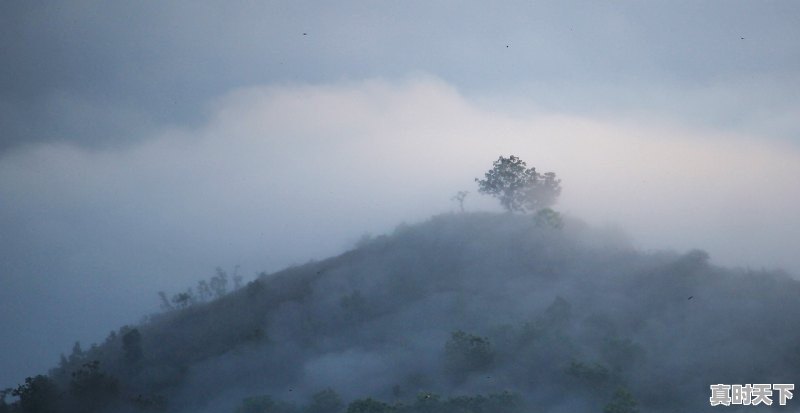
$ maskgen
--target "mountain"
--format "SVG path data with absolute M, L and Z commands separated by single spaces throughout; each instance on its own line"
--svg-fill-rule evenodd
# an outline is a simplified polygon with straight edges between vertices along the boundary
M 343 255 L 271 273 L 217 299 L 165 311 L 136 326 L 125 326 L 88 350 L 77 348 L 46 376 L 33 377 L 16 389 L 12 404 L 0 404 L 0 412 L 326 412 L 643 412 L 712 411 L 709 384 L 792 383 L 800 371 L 800 283 L 784 272 L 729 269 L 711 264 L 707 254 L 698 250 L 683 253 L 638 251 L 618 232 L 592 228 L 575 219 L 508 214 L 466 213 L 441 215 L 417 225 L 401 225 L 392 234 L 365 240 Z

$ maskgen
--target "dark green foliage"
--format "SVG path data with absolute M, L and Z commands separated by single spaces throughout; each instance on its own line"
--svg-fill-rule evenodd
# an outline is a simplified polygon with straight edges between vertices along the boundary
M 137 363 L 142 357 L 142 353 L 141 334 L 137 328 L 133 328 L 122 335 L 122 345 L 125 361 L 131 364 Z
M 242 401 L 240 406 L 236 409 L 235 413 L 264 413 L 268 412 L 273 408 L 275 404 L 271 397 L 267 396 L 256 396 L 247 398 Z
M 84 360 L 85 355 L 79 342 L 76 341 L 73 346 L 71 353 L 68 359 L 68 363 L 71 365 L 76 365 L 80 363 Z
M 200 302 L 204 302 L 208 301 L 212 299 L 214 295 L 209 284 L 206 280 L 200 280 L 197 285 L 196 289 L 198 298 Z
M 118 398 L 101 412 L 162 411 L 185 413 L 196 407 L 219 406 L 242 388 L 281 389 L 312 389 L 323 383 L 351 393 L 368 387 L 387 399 L 352 406 L 404 413 L 464 413 L 513 411 L 514 404 L 501 395 L 475 397 L 471 394 L 508 389 L 536 402 L 535 411 L 570 411 L 565 402 L 577 411 L 601 412 L 605 405 L 612 412 L 635 409 L 623 393 L 612 400 L 615 388 L 624 385 L 635 396 L 643 412 L 709 411 L 709 406 L 697 406 L 715 379 L 791 381 L 800 366 L 800 322 L 800 282 L 779 272 L 732 270 L 716 267 L 700 250 L 683 254 L 638 252 L 609 236 L 570 219 L 561 231 L 541 227 L 535 217 L 512 214 L 445 214 L 420 225 L 408 225 L 341 256 L 290 268 L 249 283 L 246 288 L 183 310 L 160 313 L 134 328 L 121 329 L 100 345 L 84 350 L 78 345 L 47 378 L 58 390 L 45 397 L 47 386 L 29 384 L 24 392 L 29 409 L 34 400 L 56 400 L 64 413 L 91 412 L 92 390 L 72 392 L 70 373 L 83 369 L 86 384 L 99 370 L 80 366 L 91 360 L 100 360 L 105 377 L 119 379 Z M 303 413 L 346 410 L 324 391 L 304 406 Z M 262 411 L 288 411 L 294 406 L 254 399 L 238 407 Z M 419 390 L 447 391 L 459 397 L 414 400 Z M 24 413 L 20 400 L 8 399 L 7 413 Z M 688 397 L 674 398 L 662 390 L 670 386 Z M 741 325 L 748 325 L 747 341 L 741 341 Z M 439 334 L 459 328 L 463 330 L 443 339 Z M 103 388 L 103 379 L 85 388 Z
M 519 211 L 519 212 L 536 211 L 554 204 L 561 191 L 560 181 L 553 172 L 549 172 L 542 175 L 536 172 L 535 168 L 527 168 L 526 163 L 516 156 L 511 155 L 507 158 L 501 156 L 493 164 L 493 168 L 485 173 L 485 178 L 481 180 L 477 178 L 475 180 L 478 184 L 480 193 L 491 195 L 497 198 L 505 209 L 510 212 Z
M 543 228 L 558 229 L 562 229 L 564 224 L 562 217 L 559 213 L 550 208 L 544 208 L 536 212 L 534 216 L 534 221 L 537 227 Z
M 304 410 L 304 413 L 340 413 L 344 408 L 344 403 L 336 392 L 329 388 L 312 395 L 310 403 Z
M 644 357 L 644 349 L 639 345 L 628 339 L 608 338 L 601 347 L 601 353 L 606 361 L 615 372 L 619 373 L 634 369 L 638 363 L 642 361 Z
M 638 413 L 637 404 L 638 404 L 630 392 L 623 388 L 618 388 L 615 392 L 610 402 L 603 408 L 603 413 Z
M 25 383 L 19 386 L 11 392 L 12 395 L 19 398 L 18 404 L 19 408 L 19 413 L 51 413 L 58 412 L 62 402 L 59 391 L 55 383 L 48 376 L 38 375 L 32 378 L 30 377 L 26 378 Z
M 454 397 L 444 400 L 437 394 L 426 392 L 418 394 L 413 403 L 391 405 L 381 401 L 370 398 L 355 400 L 348 405 L 347 413 L 522 413 L 526 407 L 518 395 L 507 392 L 487 395 L 465 396 Z
M 167 410 L 168 402 L 164 396 L 158 395 L 150 395 L 146 396 L 139 394 L 130 400 L 131 405 L 137 409 L 142 411 L 157 412 L 162 412 Z
M 422 392 L 417 395 L 413 403 L 407 404 L 398 403 L 393 405 L 373 398 L 367 398 L 354 400 L 347 406 L 346 413 L 521 413 L 525 407 L 520 397 L 509 392 L 505 392 L 487 395 L 465 396 L 454 397 L 444 400 L 437 394 L 426 392 Z M 343 411 L 343 404 L 337 394 L 332 389 L 327 389 L 312 396 L 310 404 L 303 409 L 297 410 L 291 405 L 275 401 L 268 396 L 253 397 L 245 399 L 235 413 L 288 413 L 299 411 L 306 413 L 339 413 Z
M 349 322 L 357 322 L 363 320 L 367 315 L 368 308 L 366 300 L 359 290 L 355 290 L 350 294 L 343 296 L 340 300 L 340 306 L 344 313 L 345 320 Z
M 165 292 L 158 292 L 161 303 L 161 309 L 164 311 L 172 311 L 178 309 L 184 309 L 197 304 L 205 303 L 222 298 L 229 293 L 229 274 L 220 267 L 215 268 L 215 275 L 207 280 L 199 280 L 195 288 L 189 288 L 183 292 L 174 294 L 170 299 Z M 238 264 L 234 270 L 232 278 L 233 282 L 233 290 L 237 290 L 241 288 L 243 279 L 238 273 Z
M 596 363 L 592 365 L 588 365 L 581 362 L 572 361 L 567 369 L 566 374 L 574 379 L 585 388 L 597 392 L 602 392 L 610 385 L 612 377 L 610 371 L 605 366 Z
M 216 274 L 212 277 L 210 279 L 208 283 L 208 287 L 213 294 L 214 298 L 220 298 L 226 295 L 228 291 L 228 274 L 220 267 L 216 267 Z
M 504 393 L 492 394 L 485 396 L 480 395 L 474 396 L 463 396 L 449 399 L 443 406 L 440 412 L 447 413 L 513 413 L 520 412 L 525 409 L 522 400 L 516 395 L 509 392 L 502 392 Z
M 235 411 L 235 413 L 299 413 L 299 411 L 294 405 L 287 403 L 273 400 L 270 396 L 258 396 L 256 397 L 250 397 L 243 400 L 240 405 Z
M 463 381 L 470 373 L 483 372 L 490 369 L 494 360 L 494 354 L 492 350 L 490 342 L 487 338 L 476 336 L 459 330 L 452 333 L 450 338 L 445 345 L 445 355 L 444 366 L 446 371 L 454 381 L 459 382 Z
M 246 284 L 245 289 L 246 293 L 249 298 L 259 297 L 260 295 L 264 294 L 264 290 L 265 288 L 264 283 L 259 279 L 250 282 Z M 267 274 L 262 272 L 259 276 L 259 278 L 267 277 Z
M 195 303 L 196 301 L 193 290 L 190 288 L 184 292 L 175 294 L 171 299 L 171 303 L 175 308 L 180 309 L 186 308 Z
M 111 330 L 105 340 L 104 345 L 110 345 L 116 341 L 118 337 L 116 331 Z
M 414 403 L 409 410 L 415 413 L 435 413 L 441 411 L 442 407 L 442 403 L 439 395 L 427 392 L 423 392 L 418 394 L 416 399 Z
M 352 401 L 348 406 L 346 413 L 387 413 L 396 412 L 397 408 L 386 403 L 370 398 L 369 398 Z
M 109 405 L 117 401 L 120 392 L 118 380 L 100 371 L 100 364 L 97 360 L 85 364 L 78 370 L 73 372 L 69 390 L 71 395 L 78 405 L 82 407 L 82 410 L 89 412 L 96 411 Z

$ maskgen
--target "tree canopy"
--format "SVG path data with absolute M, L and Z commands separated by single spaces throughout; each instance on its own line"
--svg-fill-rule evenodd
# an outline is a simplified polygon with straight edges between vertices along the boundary
M 512 212 L 518 211 L 523 212 L 536 211 L 549 207 L 555 203 L 561 192 L 560 181 L 552 171 L 540 175 L 533 167 L 527 168 L 526 163 L 512 154 L 508 158 L 501 156 L 493 164 L 493 168 L 486 172 L 484 179 L 475 179 L 479 186 L 479 192 L 496 197 L 507 211 Z

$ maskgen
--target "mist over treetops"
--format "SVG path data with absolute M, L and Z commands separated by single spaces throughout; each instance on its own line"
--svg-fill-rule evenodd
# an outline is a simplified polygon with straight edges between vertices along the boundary
M 42 393 L 57 400 L 51 410 L 27 410 L 19 405 L 2 407 L 8 411 L 77 411 L 81 411 L 270 412 L 363 412 L 474 411 L 608 412 L 708 410 L 709 383 L 791 383 L 800 364 L 797 354 L 800 283 L 784 273 L 729 269 L 713 265 L 702 250 L 681 253 L 636 251 L 618 231 L 594 229 L 575 218 L 558 216 L 559 225 L 530 213 L 446 213 L 414 225 L 400 225 L 390 234 L 362 240 L 356 248 L 341 255 L 268 274 L 223 295 L 152 315 L 146 323 L 114 331 L 105 342 L 87 349 L 77 348 L 46 376 L 15 389 L 31 398 Z M 315 404 L 324 399 L 331 404 L 323 410 Z

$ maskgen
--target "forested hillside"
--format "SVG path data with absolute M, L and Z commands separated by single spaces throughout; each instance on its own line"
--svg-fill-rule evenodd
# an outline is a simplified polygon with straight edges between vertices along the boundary
M 698 250 L 681 253 L 637 251 L 618 232 L 592 228 L 575 219 L 537 215 L 463 213 L 442 215 L 416 225 L 401 225 L 391 234 L 362 241 L 357 248 L 339 256 L 267 274 L 219 298 L 172 308 L 149 318 L 148 322 L 114 331 L 105 342 L 84 350 L 77 348 L 47 375 L 35 377 L 6 393 L 0 412 L 306 412 L 310 413 L 365 412 L 694 412 L 709 411 L 710 383 L 795 383 L 800 367 L 800 283 L 782 272 L 722 268 L 712 264 L 707 254 Z

